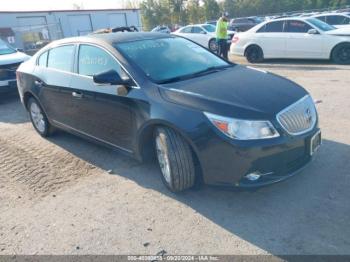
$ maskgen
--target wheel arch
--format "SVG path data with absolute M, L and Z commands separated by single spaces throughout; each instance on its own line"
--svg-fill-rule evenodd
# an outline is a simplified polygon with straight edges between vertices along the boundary
M 40 105 L 42 108 L 42 106 L 39 100 L 36 96 L 36 95 L 29 91 L 26 91 L 23 95 L 23 103 L 24 107 L 28 110 L 28 102 L 30 98 L 34 98 Z
M 210 45 L 211 41 L 215 41 L 216 43 L 216 38 L 215 37 L 211 37 L 208 41 L 208 44 L 207 45 L 210 50 Z
M 164 127 L 171 128 L 184 138 L 189 145 L 195 161 L 195 165 L 199 167 L 199 172 L 196 172 L 196 180 L 198 175 L 201 180 L 202 176 L 201 163 L 199 156 L 197 147 L 195 145 L 186 133 L 182 130 L 178 128 L 170 122 L 163 120 L 154 120 L 150 121 L 143 126 L 138 133 L 135 154 L 136 158 L 143 162 L 151 160 L 155 157 L 154 142 L 153 135 L 154 137 L 154 132 L 157 127 Z
M 350 44 L 350 41 L 343 41 L 341 42 L 336 44 L 331 50 L 329 55 L 329 59 L 332 59 L 333 53 L 336 48 L 341 45 L 346 44 Z

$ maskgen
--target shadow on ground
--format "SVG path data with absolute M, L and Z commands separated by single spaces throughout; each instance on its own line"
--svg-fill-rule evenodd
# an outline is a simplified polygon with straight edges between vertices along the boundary
M 114 151 L 62 132 L 56 135 L 49 140 L 88 162 L 104 170 L 113 170 L 114 174 L 134 181 L 143 187 L 158 191 L 189 206 L 216 224 L 250 243 L 276 255 L 283 254 L 336 254 L 349 253 L 350 241 L 348 237 L 350 233 L 350 206 L 348 205 L 350 181 L 349 176 L 350 165 L 348 159 L 350 152 L 350 146 L 325 139 L 323 146 L 312 163 L 301 173 L 288 181 L 254 191 L 241 191 L 205 186 L 179 194 L 170 193 L 163 185 L 160 178 L 160 173 L 155 163 L 143 164 Z
M 10 93 L 12 94 L 0 94 L 0 123 L 8 123 L 15 124 L 24 123 L 29 121 L 29 118 L 26 113 L 25 110 L 20 102 L 19 94 L 15 93 Z M 14 119 L 13 117 L 14 115 L 18 116 Z

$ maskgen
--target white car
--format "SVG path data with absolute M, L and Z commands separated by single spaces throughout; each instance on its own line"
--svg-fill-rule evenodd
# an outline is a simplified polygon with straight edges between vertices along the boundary
M 199 44 L 206 48 L 209 48 L 211 51 L 216 52 L 218 48 L 218 46 L 216 40 L 216 28 L 214 25 L 208 24 L 198 24 L 194 25 L 190 25 L 183 27 L 172 33 L 172 34 L 176 35 L 181 36 Z M 230 43 L 233 36 L 234 36 L 235 32 L 233 31 L 228 31 L 228 43 Z
M 16 81 L 16 71 L 20 64 L 25 61 L 31 57 L 24 53 L 20 52 L 9 45 L 5 42 L 0 39 L 0 93 L 5 93 L 17 90 Z
M 263 61 L 263 59 L 281 58 L 304 59 L 331 59 L 335 62 L 341 64 L 350 64 L 350 28 L 344 28 L 338 29 L 315 18 L 284 18 L 266 22 L 256 26 L 247 32 L 236 34 L 232 40 L 230 50 L 232 54 L 240 55 L 246 57 L 248 61 L 254 63 Z
M 347 27 L 350 28 L 350 15 L 339 13 L 330 13 L 326 14 L 320 14 L 313 16 L 313 17 L 336 27 L 339 28 Z

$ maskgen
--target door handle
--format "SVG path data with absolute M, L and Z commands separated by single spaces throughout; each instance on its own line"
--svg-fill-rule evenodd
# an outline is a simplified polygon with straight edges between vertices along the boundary
M 76 98 L 80 98 L 78 99 L 83 98 L 83 94 L 78 92 L 72 92 L 72 96 Z
M 34 82 L 36 86 L 41 87 L 43 86 L 43 82 L 39 80 L 35 80 L 35 82 Z

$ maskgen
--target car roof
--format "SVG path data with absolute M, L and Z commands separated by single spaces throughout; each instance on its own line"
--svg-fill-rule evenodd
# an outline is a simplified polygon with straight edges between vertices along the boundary
M 336 15 L 341 16 L 348 16 L 344 13 L 321 13 L 316 15 L 315 15 L 312 17 L 327 16 L 331 16 L 332 15 L 333 16 L 335 15 L 338 16 Z
M 299 17 L 295 16 L 297 17 L 288 17 L 273 19 L 265 22 L 283 21 L 292 20 L 296 20 L 305 21 L 311 17 Z
M 115 32 L 117 33 L 112 33 L 92 34 L 83 36 L 67 38 L 55 41 L 49 44 L 50 46 L 55 45 L 60 45 L 68 43 L 77 43 L 82 42 L 99 43 L 104 42 L 109 44 L 118 43 L 129 42 L 141 40 L 146 40 L 164 38 L 168 38 L 172 36 L 163 33 L 151 32 Z

